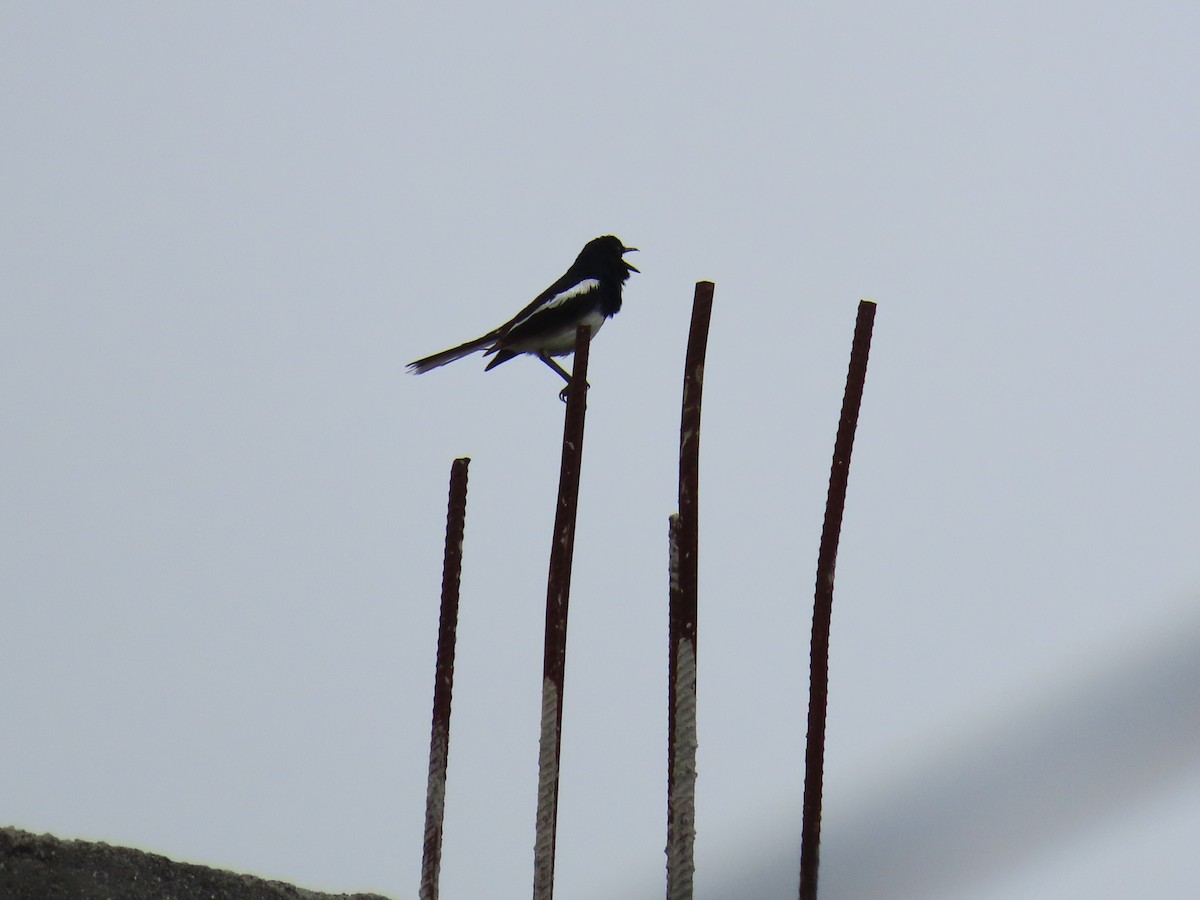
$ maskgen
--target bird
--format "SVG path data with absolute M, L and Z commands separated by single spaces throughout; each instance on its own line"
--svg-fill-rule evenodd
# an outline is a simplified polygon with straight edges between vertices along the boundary
M 593 338 L 606 320 L 617 313 L 622 305 L 622 289 L 630 274 L 639 270 L 622 258 L 624 253 L 637 251 L 636 247 L 627 247 L 614 235 L 605 235 L 589 241 L 566 272 L 506 323 L 475 339 L 408 364 L 406 368 L 413 374 L 422 374 L 481 350 L 493 358 L 485 368 L 485 372 L 521 354 L 534 355 L 560 375 L 570 385 L 571 375 L 552 359 L 573 353 L 578 325 L 588 325 Z M 565 399 L 566 387 L 560 395 Z

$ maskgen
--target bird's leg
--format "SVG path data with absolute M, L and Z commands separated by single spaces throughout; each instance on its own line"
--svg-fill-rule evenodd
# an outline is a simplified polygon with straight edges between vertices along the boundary
M 572 378 L 571 374 L 568 372 L 545 353 L 539 353 L 537 357 L 557 373 L 569 384 Z
M 567 393 L 574 377 L 562 367 L 554 361 L 551 357 L 544 353 L 539 353 L 537 357 L 562 377 L 568 385 L 562 389 L 559 394 L 560 400 L 566 403 L 567 397 Z

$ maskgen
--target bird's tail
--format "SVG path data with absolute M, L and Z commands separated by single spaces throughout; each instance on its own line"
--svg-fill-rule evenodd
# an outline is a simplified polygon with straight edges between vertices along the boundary
M 407 364 L 406 368 L 413 374 L 421 374 L 449 363 L 489 346 L 496 337 L 496 332 L 491 332 L 476 339 Z

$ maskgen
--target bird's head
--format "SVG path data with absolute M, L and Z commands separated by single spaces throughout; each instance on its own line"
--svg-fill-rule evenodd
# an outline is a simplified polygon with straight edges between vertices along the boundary
M 637 268 L 623 258 L 623 253 L 636 252 L 637 248 L 624 246 L 620 239 L 610 234 L 590 240 L 584 247 L 576 261 L 576 266 L 592 271 L 596 274 L 614 274 L 623 282 L 628 278 L 630 272 L 640 272 Z

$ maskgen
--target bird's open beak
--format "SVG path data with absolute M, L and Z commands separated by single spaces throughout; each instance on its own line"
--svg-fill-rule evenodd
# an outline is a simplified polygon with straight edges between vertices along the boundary
M 623 261 L 629 270 L 640 274 L 640 270 L 635 267 L 631 264 L 626 261 Z M 633 247 L 624 247 L 621 253 L 637 252 L 639 248 Z

